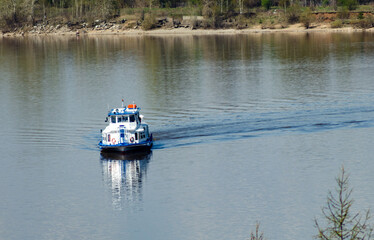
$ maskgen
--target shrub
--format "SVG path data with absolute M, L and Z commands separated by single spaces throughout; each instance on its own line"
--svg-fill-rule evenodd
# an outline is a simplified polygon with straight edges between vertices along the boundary
M 343 27 L 343 21 L 339 19 L 336 20 L 331 23 L 331 27 L 334 28 L 339 28 Z
M 363 12 L 360 12 L 358 15 L 358 19 L 364 19 Z
M 267 21 L 261 25 L 261 28 L 264 29 L 275 29 L 275 25 L 272 23 L 268 21 Z
M 154 15 L 152 14 L 147 14 L 146 16 L 145 14 L 144 21 L 142 23 L 142 28 L 145 30 L 149 30 L 154 28 L 156 23 L 156 20 Z
M 236 23 L 236 28 L 239 29 L 245 29 L 243 28 L 247 27 L 247 18 L 246 20 L 245 16 L 241 15 L 238 15 L 236 19 L 237 25 Z
M 215 26 L 215 22 L 213 18 L 207 18 L 209 19 L 204 19 L 202 23 L 203 28 L 205 29 L 214 28 Z
M 370 28 L 372 27 L 372 23 L 368 19 L 364 18 L 366 19 L 360 19 L 352 20 L 351 23 L 354 27 L 359 28 L 365 29 Z
M 370 25 L 371 23 L 371 27 L 374 27 L 374 16 L 372 15 L 368 15 L 366 18 L 369 23 Z
M 348 19 L 350 14 L 349 13 L 348 9 L 347 7 L 344 7 L 340 8 L 337 14 L 337 17 L 340 19 Z
M 309 9 L 305 10 L 305 11 L 301 13 L 300 18 L 300 22 L 303 23 L 304 26 L 308 29 L 313 21 L 315 20 L 315 18 L 311 11 Z
M 343 22 L 342 21 L 338 19 L 339 20 L 336 20 L 331 23 L 331 27 L 334 28 L 341 28 L 343 26 Z
M 290 23 L 294 23 L 298 22 L 301 14 L 301 10 L 300 6 L 296 5 L 295 5 L 291 7 L 287 10 L 287 12 L 286 17 L 287 15 L 287 21 Z

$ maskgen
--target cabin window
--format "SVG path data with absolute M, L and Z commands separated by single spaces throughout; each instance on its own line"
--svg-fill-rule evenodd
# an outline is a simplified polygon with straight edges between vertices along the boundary
M 135 140 L 138 140 L 138 134 L 140 133 L 136 133 L 135 136 Z
M 135 122 L 135 116 L 134 115 L 130 115 L 130 122 Z
M 120 115 L 117 119 L 118 124 L 119 123 L 122 122 L 122 117 Z
M 106 141 L 110 142 L 111 140 L 110 134 L 108 134 L 108 140 Z
M 111 120 L 112 123 L 116 123 L 116 118 L 117 117 L 113 116 L 112 115 Z
M 128 122 L 128 116 L 122 116 L 122 122 Z

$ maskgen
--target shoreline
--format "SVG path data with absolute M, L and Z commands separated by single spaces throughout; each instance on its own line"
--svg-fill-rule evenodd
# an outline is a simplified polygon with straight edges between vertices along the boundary
M 300 24 L 294 24 L 287 27 L 288 28 L 263 29 L 260 25 L 242 29 L 202 29 L 180 28 L 160 28 L 151 30 L 133 29 L 123 29 L 111 30 L 113 29 L 99 30 L 89 29 L 85 28 L 77 30 L 67 29 L 57 29 L 54 31 L 23 32 L 19 30 L 12 32 L 2 33 L 0 37 L 16 37 L 39 36 L 99 36 L 103 35 L 108 36 L 158 36 L 183 35 L 233 35 L 248 34 L 271 33 L 329 33 L 343 32 L 347 33 L 360 32 L 367 32 L 374 33 L 374 28 L 365 29 L 349 27 L 333 28 L 328 24 L 317 25 L 307 29 Z

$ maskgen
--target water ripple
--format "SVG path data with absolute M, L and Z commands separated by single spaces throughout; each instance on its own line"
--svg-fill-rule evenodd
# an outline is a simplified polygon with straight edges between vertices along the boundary
M 283 134 L 306 133 L 321 131 L 329 131 L 343 128 L 372 127 L 374 119 L 374 109 L 351 108 L 347 109 L 312 110 L 289 112 L 274 112 L 261 114 L 245 113 L 241 113 L 216 116 L 206 116 L 194 123 L 186 123 L 182 126 L 175 125 L 160 129 L 154 132 L 155 139 L 160 142 L 155 144 L 156 148 L 162 148 L 183 146 L 218 141 L 225 141 L 253 137 L 259 137 L 267 135 Z

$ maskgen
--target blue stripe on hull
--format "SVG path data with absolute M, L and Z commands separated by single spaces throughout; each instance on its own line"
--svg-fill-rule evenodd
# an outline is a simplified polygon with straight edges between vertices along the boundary
M 102 142 L 99 143 L 99 147 L 103 150 L 118 151 L 124 152 L 125 151 L 130 151 L 140 149 L 149 149 L 152 147 L 153 143 L 152 139 L 142 143 L 129 144 L 125 143 L 113 145 L 106 145 L 102 144 Z

